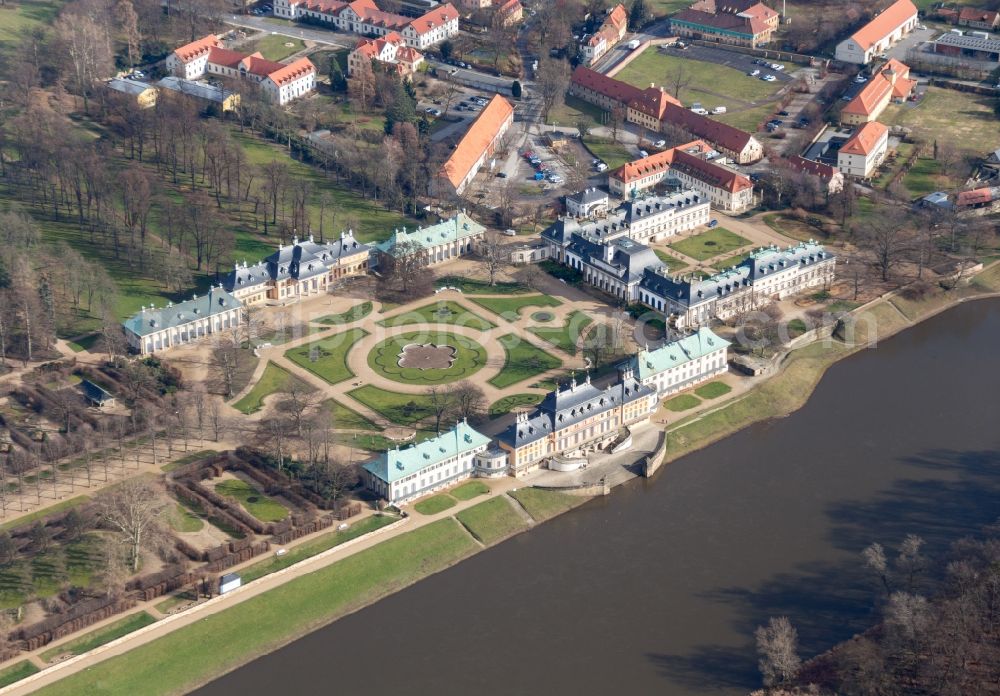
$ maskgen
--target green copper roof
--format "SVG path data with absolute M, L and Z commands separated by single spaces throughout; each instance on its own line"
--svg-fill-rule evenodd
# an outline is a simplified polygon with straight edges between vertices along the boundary
M 718 336 L 708 328 L 702 327 L 696 332 L 677 341 L 672 342 L 652 351 L 643 350 L 631 359 L 630 364 L 634 371 L 637 378 L 641 381 L 665 371 L 709 354 L 722 348 L 728 347 L 731 343 Z
M 364 465 L 365 469 L 380 479 L 389 483 L 402 479 L 423 469 L 466 452 L 489 444 L 490 438 L 480 433 L 464 422 L 458 422 L 453 429 L 433 438 L 407 448 L 390 450 Z
M 211 288 L 207 294 L 176 304 L 170 304 L 161 308 L 145 308 L 125 321 L 124 328 L 139 336 L 143 336 L 170 328 L 178 327 L 193 321 L 229 311 L 242 306 L 240 301 L 221 288 Z
M 375 246 L 382 252 L 391 253 L 395 247 L 404 244 L 415 244 L 426 250 L 444 243 L 458 241 L 471 236 L 479 235 L 485 231 L 485 227 L 475 221 L 465 213 L 459 213 L 454 217 L 431 226 L 408 231 L 404 228 L 395 230 L 392 236 Z

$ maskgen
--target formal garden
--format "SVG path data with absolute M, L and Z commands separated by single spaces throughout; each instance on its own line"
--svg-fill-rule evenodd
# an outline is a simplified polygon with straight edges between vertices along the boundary
M 387 339 L 376 345 L 368 355 L 368 366 L 378 375 L 400 383 L 416 385 L 433 385 L 444 384 L 467 378 L 486 365 L 487 352 L 479 343 L 469 338 L 445 331 L 417 331 L 406 333 Z

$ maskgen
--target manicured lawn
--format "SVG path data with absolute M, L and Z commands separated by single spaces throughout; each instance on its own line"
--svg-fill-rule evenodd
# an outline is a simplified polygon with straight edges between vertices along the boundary
M 27 660 L 25 660 L 14 664 L 0 671 L 0 688 L 7 686 L 34 674 L 42 670 Z
M 434 515 L 456 506 L 456 500 L 449 495 L 441 493 L 425 499 L 418 502 L 414 505 L 414 509 L 421 514 L 426 515 Z
M 575 97 L 567 95 L 563 104 L 559 105 L 551 110 L 549 114 L 548 124 L 571 128 L 582 122 L 587 123 L 589 128 L 601 124 L 604 119 L 604 111 L 598 107 Z
M 586 328 L 592 323 L 592 319 L 580 311 L 575 311 L 568 315 L 563 326 L 559 328 L 539 327 L 531 327 L 527 330 L 543 339 L 548 341 L 569 354 L 575 355 L 577 351 L 576 344 Z
M 273 556 L 269 559 L 250 565 L 239 572 L 244 583 L 254 580 L 287 567 L 361 536 L 393 523 L 400 518 L 393 515 L 384 514 L 370 516 L 354 522 L 346 530 L 327 533 L 305 543 L 299 544 L 290 549 L 282 556 Z
M 511 322 L 516 321 L 520 318 L 520 311 L 527 307 L 555 307 L 563 304 L 559 300 L 547 295 L 528 295 L 530 296 L 497 298 L 486 297 L 472 298 L 475 303 L 500 316 L 507 321 Z
M 687 7 L 691 4 L 685 0 L 650 0 L 648 6 L 652 12 L 659 16 L 670 14 Z
M 684 105 L 689 106 L 700 101 L 703 107 L 710 110 L 717 106 L 725 106 L 731 110 L 762 102 L 774 96 L 785 83 L 781 81 L 768 82 L 748 76 L 742 71 L 724 65 L 682 57 L 681 52 L 674 49 L 659 50 L 655 47 L 651 47 L 615 76 L 615 78 L 641 88 L 646 88 L 652 83 L 662 87 L 673 94 L 675 87 L 671 85 L 671 75 L 682 69 L 690 79 L 688 86 L 681 91 L 680 99 Z
M 704 399 L 714 399 L 729 393 L 732 389 L 730 386 L 722 382 L 715 381 L 700 386 L 695 389 L 695 394 Z
M 407 394 L 387 391 L 370 385 L 366 385 L 353 390 L 347 393 L 353 398 L 379 413 L 392 423 L 406 426 L 410 426 L 433 415 L 433 411 L 426 396 L 422 394 Z
M 489 409 L 489 416 L 496 417 L 507 414 L 516 408 L 535 405 L 540 402 L 544 395 L 540 394 L 516 394 L 503 397 L 492 404 Z
M 502 389 L 550 370 L 562 366 L 562 361 L 556 357 L 513 334 L 507 334 L 498 339 L 504 348 L 506 358 L 503 369 L 496 376 L 489 380 L 490 384 Z
M 996 118 L 993 109 L 995 98 L 936 87 L 929 87 L 921 100 L 917 103 L 891 104 L 883 113 L 879 120 L 883 123 L 899 125 L 913 129 L 915 137 L 931 143 L 936 139 L 940 145 L 950 146 L 957 152 L 969 155 L 980 156 L 992 147 L 988 144 L 1000 141 L 1000 119 Z M 955 170 L 960 170 L 960 177 L 968 173 L 964 165 L 957 165 Z M 933 149 L 929 146 L 924 151 L 924 155 L 932 155 Z
M 238 479 L 229 479 L 215 485 L 215 491 L 221 496 L 234 498 L 252 515 L 263 522 L 274 522 L 282 520 L 289 514 L 289 510 L 278 502 L 262 493 L 246 482 Z
M 664 262 L 672 275 L 683 273 L 689 266 L 682 261 L 666 253 L 663 249 L 654 248 L 654 252 L 660 261 Z
M 351 323 L 359 320 L 369 315 L 373 309 L 373 303 L 369 301 L 356 305 L 346 312 L 321 317 L 312 321 L 316 323 L 328 325 L 338 325 Z
M 435 287 L 451 287 L 458 288 L 465 295 L 481 294 L 485 295 L 506 294 L 520 294 L 533 292 L 531 287 L 518 282 L 498 282 L 492 286 L 486 281 L 456 276 L 445 276 L 436 280 Z
M 194 687 L 301 636 L 357 608 L 396 591 L 475 552 L 475 544 L 453 519 L 444 519 L 393 538 L 222 611 L 129 652 L 104 661 L 38 691 L 41 696 L 104 696 L 134 694 L 161 696 L 191 691 Z
M 355 343 L 369 333 L 361 328 L 354 328 L 286 351 L 285 357 L 331 384 L 342 382 L 355 376 L 347 364 L 347 355 Z
M 633 161 L 636 157 L 627 147 L 610 139 L 592 135 L 587 135 L 583 141 L 594 157 L 599 158 L 608 165 L 608 171 L 613 171 L 628 162 Z
M 514 508 L 506 496 L 499 496 L 457 513 L 456 518 L 478 539 L 485 545 L 490 545 L 527 528 L 528 524 L 525 520 Z
M 714 117 L 719 121 L 751 133 L 761 130 L 761 124 L 772 118 L 776 105 L 780 102 L 767 102 L 762 105 L 750 108 L 742 107 L 734 108 L 725 114 Z M 714 103 L 718 98 L 711 95 L 705 95 L 710 102 Z
M 668 246 L 676 251 L 699 261 L 704 261 L 725 254 L 730 254 L 741 247 L 748 245 L 750 241 L 722 227 L 717 227 L 687 238 L 678 241 Z
M 468 327 L 480 330 L 486 330 L 497 326 L 491 322 L 467 310 L 463 306 L 451 301 L 440 301 L 378 321 L 378 325 L 386 327 L 394 327 L 411 325 L 438 324 L 443 324 Z
M 586 501 L 588 499 L 553 491 L 549 491 L 531 487 L 527 487 L 512 491 L 509 495 L 513 498 L 538 522 L 542 522 L 566 511 Z
M 368 365 L 374 372 L 394 381 L 409 384 L 421 384 L 428 385 L 443 384 L 467 378 L 483 367 L 487 361 L 487 352 L 481 345 L 472 339 L 445 331 L 431 331 L 408 332 L 388 339 L 377 345 L 368 356 Z M 404 347 L 413 344 L 432 344 L 436 346 L 450 346 L 457 350 L 450 367 L 434 368 L 401 367 L 398 363 Z
M 332 416 L 334 427 L 337 429 L 379 431 L 378 426 L 370 420 L 361 414 L 333 399 L 326 401 Z
M 192 511 L 178 503 L 168 514 L 168 523 L 173 530 L 180 533 L 189 533 L 199 531 L 204 525 L 203 521 Z
M 301 40 L 277 34 L 272 34 L 256 41 L 254 46 L 256 50 L 261 52 L 265 59 L 273 61 L 281 61 L 291 55 L 303 49 L 305 45 Z
M 295 379 L 289 372 L 273 363 L 269 362 L 256 385 L 242 398 L 233 404 L 234 408 L 246 414 L 251 414 L 263 408 L 265 398 L 285 388 L 289 381 Z
M 718 260 L 712 262 L 712 267 L 719 271 L 726 270 L 735 265 L 737 265 L 748 256 L 744 253 L 740 253 Z
M 65 654 L 79 655 L 133 632 L 156 621 L 154 617 L 144 611 L 130 615 L 94 631 L 85 634 L 70 642 L 43 652 L 40 656 L 43 661 L 50 662 L 55 658 Z
M 471 480 L 449 491 L 450 495 L 457 500 L 464 501 L 470 500 L 478 496 L 488 494 L 490 490 L 489 486 L 481 481 Z
M 700 405 L 701 401 L 695 396 L 688 394 L 682 394 L 664 402 L 663 406 L 670 411 L 679 412 L 691 409 Z

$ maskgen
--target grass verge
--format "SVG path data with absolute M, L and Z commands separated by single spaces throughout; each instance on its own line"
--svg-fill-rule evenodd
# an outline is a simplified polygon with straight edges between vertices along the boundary
M 505 496 L 501 495 L 457 513 L 456 518 L 481 542 L 485 545 L 491 545 L 527 528 L 529 524 Z
M 82 654 L 153 623 L 157 620 L 147 612 L 142 611 L 123 618 L 99 629 L 87 633 L 74 640 L 41 653 L 40 658 L 46 662 L 50 662 L 55 658 L 67 654 L 74 656 Z
M 414 509 L 421 514 L 426 515 L 434 515 L 456 506 L 456 500 L 449 495 L 441 493 L 422 500 L 418 502 L 414 505 Z

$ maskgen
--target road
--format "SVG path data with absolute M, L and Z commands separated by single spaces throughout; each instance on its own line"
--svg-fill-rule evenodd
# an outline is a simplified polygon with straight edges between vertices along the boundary
M 224 21 L 231 26 L 266 32 L 310 41 L 339 48 L 352 49 L 361 37 L 357 35 L 340 33 L 330 30 L 305 27 L 286 23 L 282 21 L 264 17 L 231 15 Z

